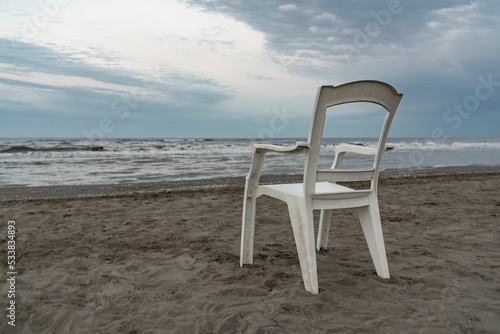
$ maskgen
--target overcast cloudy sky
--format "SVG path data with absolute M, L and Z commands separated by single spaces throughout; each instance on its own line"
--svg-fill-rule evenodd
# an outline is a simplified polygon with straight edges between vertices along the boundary
M 356 0 L 348 1 L 316 0 L 291 2 L 272 0 L 106 0 L 1 0 L 0 11 L 0 137 L 260 137 L 306 137 L 317 87 L 326 84 L 338 84 L 359 79 L 374 79 L 389 82 L 404 95 L 391 131 L 391 137 L 500 137 L 500 2 L 453 0 L 434 1 L 400 0 Z M 370 117 L 363 121 L 363 112 L 340 114 L 334 131 L 326 130 L 326 135 L 342 137 L 373 136 L 379 133 L 360 131 L 371 125 Z

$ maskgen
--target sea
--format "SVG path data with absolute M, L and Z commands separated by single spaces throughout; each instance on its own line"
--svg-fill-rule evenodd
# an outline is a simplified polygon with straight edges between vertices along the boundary
M 286 146 L 292 145 L 298 141 L 306 141 L 306 138 L 280 138 L 261 140 L 238 138 L 225 138 L 221 139 L 203 138 L 86 139 L 80 138 L 0 138 L 0 187 L 20 187 L 74 185 L 95 185 L 200 180 L 218 178 L 240 177 L 247 175 L 251 161 L 251 147 L 257 143 L 267 143 Z M 394 146 L 394 150 L 385 152 L 380 170 L 395 170 L 406 169 L 415 170 L 442 167 L 481 165 L 500 166 L 500 138 L 475 138 L 441 139 L 437 140 L 425 138 L 389 138 L 386 144 Z M 266 154 L 263 174 L 273 175 L 280 174 L 302 174 L 304 166 L 304 155 L 294 155 Z M 376 146 L 376 139 L 368 138 L 325 138 L 322 143 L 319 168 L 329 168 L 333 161 L 335 145 L 342 143 L 348 143 L 366 146 Z M 361 168 L 370 167 L 372 161 L 370 157 L 352 154 L 345 157 L 343 167 L 348 168 Z

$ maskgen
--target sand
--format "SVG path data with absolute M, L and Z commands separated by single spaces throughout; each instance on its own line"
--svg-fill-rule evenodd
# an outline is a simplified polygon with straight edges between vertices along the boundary
M 15 328 L 7 324 L 8 286 L 6 279 L 1 280 L 2 319 L 0 331 L 10 333 L 500 333 L 500 173 L 383 178 L 380 183 L 379 198 L 391 278 L 383 281 L 376 274 L 354 210 L 334 211 L 328 251 L 319 252 L 317 257 L 320 292 L 317 296 L 304 290 L 286 204 L 263 196 L 257 203 L 258 208 L 254 265 L 239 268 L 239 252 L 243 187 L 239 184 L 171 189 L 79 197 L 76 193 L 57 198 L 5 200 L 0 202 L 2 277 L 7 277 L 7 221 L 16 220 L 16 309 Z

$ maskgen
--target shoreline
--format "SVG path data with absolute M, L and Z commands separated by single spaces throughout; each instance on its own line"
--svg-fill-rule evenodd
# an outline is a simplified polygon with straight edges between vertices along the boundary
M 93 197 L 114 197 L 156 193 L 167 193 L 175 191 L 198 190 L 233 187 L 244 187 L 245 177 L 234 177 L 177 181 L 138 183 L 91 185 L 76 185 L 42 186 L 35 187 L 15 186 L 0 187 L 0 202 L 9 201 L 51 199 L 67 199 Z M 415 178 L 460 175 L 500 174 L 500 166 L 471 165 L 465 166 L 439 167 L 424 169 L 394 169 L 380 171 L 380 180 L 400 178 Z M 302 182 L 302 174 L 295 175 L 261 175 L 261 182 L 268 183 Z

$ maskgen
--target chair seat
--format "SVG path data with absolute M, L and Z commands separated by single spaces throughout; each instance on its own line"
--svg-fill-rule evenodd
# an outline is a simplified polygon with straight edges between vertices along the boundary
M 304 188 L 303 183 L 294 183 L 292 184 L 285 184 L 267 185 L 259 186 L 259 188 L 266 188 L 273 192 L 278 192 L 289 195 L 300 197 L 304 197 Z M 339 193 L 352 192 L 356 190 L 334 183 L 330 182 L 317 182 L 315 190 L 316 195 Z M 267 191 L 263 189 L 263 194 L 267 194 Z
M 313 196 L 313 205 L 314 209 L 330 208 L 333 209 L 338 207 L 342 207 L 346 208 L 351 207 L 358 207 L 368 205 L 367 198 L 372 192 L 371 190 L 357 190 L 330 182 L 316 182 L 315 194 Z M 281 200 L 287 202 L 291 197 L 304 198 L 304 188 L 303 183 L 295 183 L 291 184 L 287 184 L 265 185 L 259 186 L 257 190 L 257 197 L 264 195 L 270 196 Z M 356 202 L 352 200 L 357 199 Z M 337 202 L 332 202 L 332 200 Z

